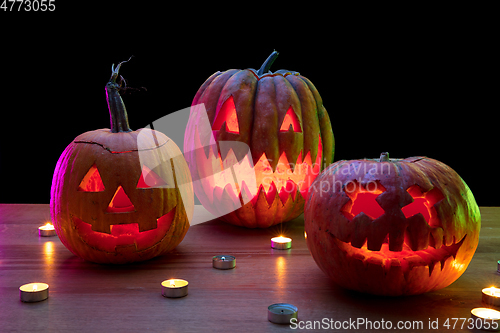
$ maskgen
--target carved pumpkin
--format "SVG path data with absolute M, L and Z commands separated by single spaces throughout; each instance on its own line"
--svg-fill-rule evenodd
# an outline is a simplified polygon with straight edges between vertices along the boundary
M 101 129 L 84 133 L 75 138 L 64 151 L 59 159 L 53 177 L 50 202 L 52 219 L 58 235 L 65 246 L 72 252 L 83 259 L 99 263 L 123 263 L 146 260 L 171 250 L 181 242 L 189 227 L 189 220 L 193 212 L 194 198 L 189 171 L 180 151 L 173 141 L 160 132 L 148 129 L 133 131 L 129 128 L 126 110 L 119 93 L 120 86 L 116 82 L 121 62 L 116 69 L 112 68 L 113 74 L 106 87 L 106 93 L 111 119 L 111 129 Z
M 241 226 L 264 228 L 293 219 L 303 212 L 304 199 L 311 183 L 323 168 L 334 160 L 334 139 L 329 117 L 318 92 L 312 83 L 297 72 L 282 70 L 272 73 L 268 70 L 279 53 L 273 52 L 258 71 L 253 69 L 238 70 L 234 69 L 213 74 L 199 89 L 192 103 L 190 119 L 187 126 L 184 143 L 184 153 L 193 177 L 195 193 L 205 208 L 226 222 Z
M 415 157 L 403 159 L 389 159 L 387 154 L 383 154 L 380 160 L 371 159 L 336 162 L 324 171 L 311 186 L 304 214 L 307 245 L 318 266 L 334 281 L 345 288 L 373 294 L 388 295 L 405 295 L 418 294 L 443 288 L 455 281 L 466 269 L 473 256 L 478 244 L 480 227 L 480 212 L 471 191 L 456 172 L 441 162 L 425 157 Z

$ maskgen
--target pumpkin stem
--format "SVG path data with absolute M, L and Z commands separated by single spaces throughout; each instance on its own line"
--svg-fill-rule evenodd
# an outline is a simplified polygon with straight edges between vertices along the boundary
M 386 162 L 390 161 L 389 157 L 389 153 L 387 152 L 382 152 L 380 156 L 380 162 Z
M 115 69 L 114 65 L 112 65 L 112 74 L 105 88 L 106 92 L 106 97 L 110 114 L 110 118 L 111 132 L 115 133 L 122 132 L 130 132 L 131 130 L 129 126 L 127 112 L 124 104 L 119 92 L 122 82 L 125 80 L 120 76 L 121 80 L 119 84 L 115 82 L 119 75 L 118 73 L 120 68 L 122 64 L 128 62 L 133 57 L 131 56 L 127 61 L 123 61 L 118 64 Z
M 278 52 L 274 50 L 272 54 L 268 57 L 262 65 L 257 73 L 257 74 L 259 77 L 268 72 L 274 61 L 275 61 L 279 54 Z

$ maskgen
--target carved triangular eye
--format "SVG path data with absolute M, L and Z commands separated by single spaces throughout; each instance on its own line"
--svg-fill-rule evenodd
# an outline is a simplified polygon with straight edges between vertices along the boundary
M 150 188 L 166 186 L 167 184 L 160 176 L 153 171 L 149 169 L 146 165 L 143 165 L 142 173 L 137 185 L 137 188 Z
M 280 130 L 280 132 L 285 132 L 289 131 L 290 126 L 292 126 L 294 132 L 302 132 L 299 119 L 297 117 L 293 110 L 292 106 L 290 106 L 285 116 L 282 124 Z
M 100 192 L 104 191 L 105 188 L 98 170 L 95 164 L 89 169 L 89 170 L 83 178 L 78 188 L 78 191 L 89 192 Z
M 237 133 L 241 132 L 239 130 L 238 120 L 236 111 L 234 101 L 231 95 L 223 104 L 218 113 L 212 127 L 212 130 L 220 130 L 225 121 L 226 125 L 226 132 Z

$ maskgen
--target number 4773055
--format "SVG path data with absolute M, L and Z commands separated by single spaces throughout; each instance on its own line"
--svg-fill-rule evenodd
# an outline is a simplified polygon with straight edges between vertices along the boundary
M 55 0 L 3 0 L 0 6 L 0 11 L 43 11 L 54 11 L 56 7 L 55 4 Z

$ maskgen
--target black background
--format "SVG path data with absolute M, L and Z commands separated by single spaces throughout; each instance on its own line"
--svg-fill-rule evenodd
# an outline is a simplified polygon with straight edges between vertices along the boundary
M 120 72 L 131 87 L 146 87 L 147 91 L 124 96 L 132 129 L 137 129 L 169 113 L 188 107 L 200 85 L 214 72 L 235 68 L 258 68 L 275 48 L 280 54 L 272 68 L 295 70 L 310 79 L 319 91 L 330 116 L 336 141 L 335 160 L 380 156 L 381 151 L 389 151 L 391 157 L 428 156 L 444 162 L 457 171 L 470 187 L 480 206 L 500 205 L 495 190 L 496 176 L 498 92 L 498 72 L 493 19 L 486 17 L 487 9 L 476 12 L 463 7 L 458 14 L 449 10 L 424 9 L 417 14 L 407 9 L 393 8 L 390 13 L 383 9 L 357 8 L 347 10 L 330 7 L 320 9 L 306 4 L 283 11 L 229 8 L 215 2 L 208 10 L 194 5 L 162 9 L 145 1 L 132 7 L 92 8 L 56 1 L 56 11 L 52 13 L 0 12 L 1 42 L 1 90 L 0 173 L 3 180 L 0 203 L 48 203 L 53 170 L 62 151 L 78 135 L 89 130 L 110 127 L 104 88 L 111 72 L 111 65 L 135 56 Z

